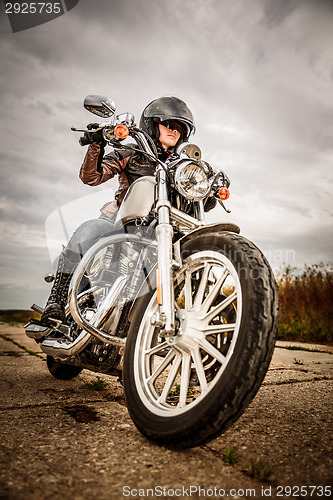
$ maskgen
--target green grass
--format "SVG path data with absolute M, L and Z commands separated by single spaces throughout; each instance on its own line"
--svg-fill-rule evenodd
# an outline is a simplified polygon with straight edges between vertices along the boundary
M 181 395 L 180 394 L 180 384 L 176 385 L 175 389 L 169 392 L 169 396 L 173 397 Z M 190 384 L 188 387 L 187 394 L 188 397 L 192 396 L 194 394 L 195 388 L 194 386 Z
M 261 456 L 258 458 L 252 458 L 248 467 L 246 471 L 251 477 L 254 477 L 262 481 L 268 481 L 272 474 L 274 470 L 274 466 L 273 465 L 269 463 L 265 463 Z
M 235 454 L 232 446 L 228 446 L 226 449 L 225 453 L 223 455 L 223 460 L 226 466 L 227 465 L 233 465 L 237 463 L 238 463 L 239 460 Z
M 100 391 L 104 389 L 110 385 L 109 383 L 97 377 L 97 379 L 86 383 L 81 386 L 82 388 L 86 388 L 91 390 L 94 391 Z

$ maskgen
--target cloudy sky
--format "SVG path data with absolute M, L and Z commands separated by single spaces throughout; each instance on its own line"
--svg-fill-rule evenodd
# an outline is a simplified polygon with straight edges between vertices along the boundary
M 77 135 L 69 130 L 72 125 L 83 126 L 95 118 L 81 106 L 86 94 L 109 95 L 116 103 L 118 112 L 130 111 L 139 119 L 142 110 L 149 101 L 162 95 L 176 95 L 186 101 L 195 115 L 197 132 L 193 139 L 202 149 L 204 158 L 215 167 L 224 168 L 231 180 L 231 197 L 227 204 L 233 213 L 228 214 L 218 207 L 209 219 L 235 222 L 240 226 L 243 234 L 263 249 L 275 271 L 284 263 L 297 266 L 322 262 L 332 262 L 332 208 L 333 112 L 333 1 L 315 0 L 81 0 L 75 8 L 62 17 L 41 26 L 13 34 L 1 3 L 0 33 L 1 187 L 0 308 L 29 308 L 32 302 L 44 304 L 50 287 L 41 278 L 52 268 L 47 244 L 57 231 L 60 207 L 69 234 L 82 219 L 98 217 L 98 208 L 113 194 L 113 182 L 97 188 L 85 187 L 77 177 L 85 151 L 77 142 Z

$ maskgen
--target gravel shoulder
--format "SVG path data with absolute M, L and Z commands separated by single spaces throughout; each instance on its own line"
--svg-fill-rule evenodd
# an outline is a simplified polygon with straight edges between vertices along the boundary
M 122 386 L 115 378 L 99 375 L 109 385 L 101 391 L 92 391 L 85 384 L 97 378 L 96 374 L 85 370 L 73 381 L 58 381 L 49 374 L 45 361 L 46 357 L 35 342 L 26 337 L 22 326 L 0 324 L 1 401 L 0 406 L 1 432 L 0 483 L 0 499 L 24 500 L 69 497 L 73 499 L 110 499 L 150 497 L 170 498 L 181 497 L 202 498 L 204 491 L 209 498 L 233 497 L 278 498 L 279 486 L 307 486 L 307 498 L 319 498 L 320 489 L 310 491 L 309 486 L 327 486 L 332 484 L 333 457 L 332 450 L 332 407 L 333 347 L 307 345 L 303 347 L 322 351 L 291 350 L 284 348 L 295 343 L 277 343 L 273 358 L 265 380 L 256 397 L 240 419 L 224 434 L 206 445 L 186 451 L 173 451 L 150 443 L 138 432 L 128 415 L 124 400 Z M 238 462 L 227 466 L 223 458 L 230 445 Z

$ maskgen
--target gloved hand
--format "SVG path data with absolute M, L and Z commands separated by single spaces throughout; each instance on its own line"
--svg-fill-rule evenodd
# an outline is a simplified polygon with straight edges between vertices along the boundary
M 85 132 L 83 137 L 80 138 L 79 143 L 83 146 L 94 143 L 101 144 L 99 145 L 105 146 L 106 142 L 103 136 L 103 129 L 99 129 L 99 130 L 91 132 Z M 88 130 L 90 127 L 88 124 Z M 89 124 L 91 125 L 96 125 L 94 124 Z
M 99 123 L 91 123 L 87 125 L 87 129 L 90 130 L 95 130 L 99 128 Z

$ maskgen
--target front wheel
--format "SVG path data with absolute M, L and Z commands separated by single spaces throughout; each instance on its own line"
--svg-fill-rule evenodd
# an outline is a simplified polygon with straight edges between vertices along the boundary
M 200 235 L 182 245 L 183 266 L 174 275 L 177 326 L 176 336 L 170 339 L 160 338 L 159 329 L 150 324 L 151 317 L 157 309 L 156 293 L 147 294 L 138 300 L 132 317 L 124 360 L 124 388 L 128 409 L 135 424 L 142 433 L 150 439 L 166 446 L 182 448 L 197 446 L 218 436 L 230 426 L 243 412 L 255 395 L 267 371 L 272 355 L 276 337 L 278 314 L 277 288 L 273 274 L 264 256 L 255 245 L 237 234 L 222 232 Z

